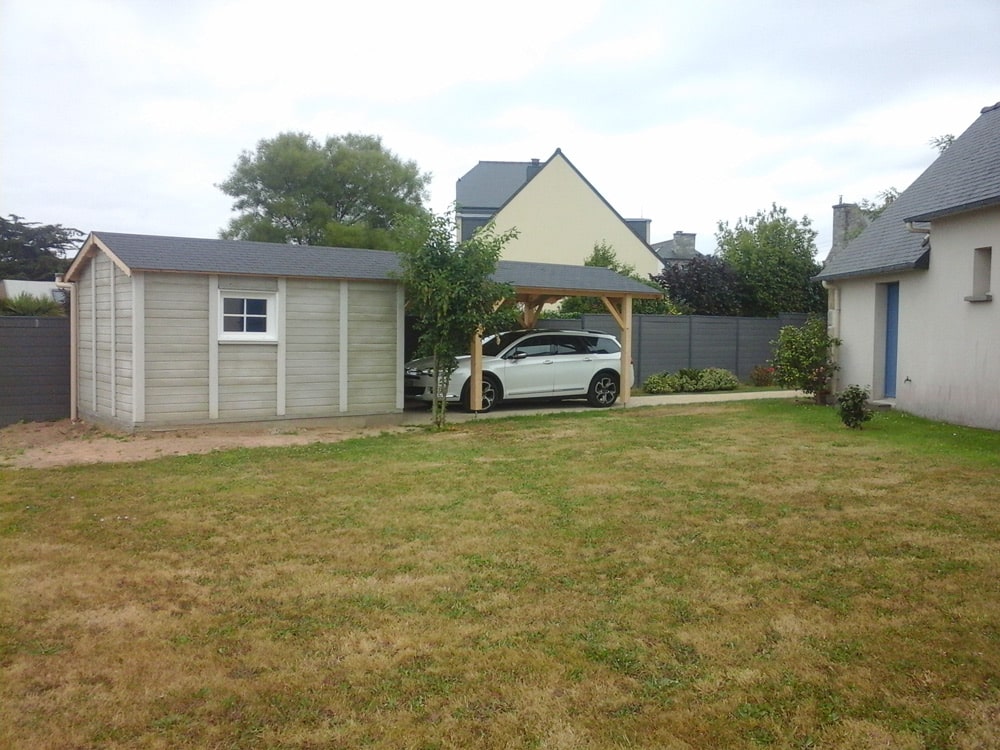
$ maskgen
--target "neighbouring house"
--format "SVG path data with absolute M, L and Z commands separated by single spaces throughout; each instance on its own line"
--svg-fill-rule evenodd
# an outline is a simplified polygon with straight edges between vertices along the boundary
M 404 407 L 405 301 L 397 254 L 383 251 L 97 232 L 89 235 L 64 277 L 72 289 L 71 413 L 75 416 L 129 430 L 193 424 L 334 417 L 370 417 L 400 413 Z M 655 290 L 605 269 L 501 261 L 495 277 L 513 285 L 526 308 L 572 293 L 615 299 L 630 312 L 632 297 L 656 297 Z M 623 315 L 624 341 L 630 341 L 631 315 Z
M 576 168 L 558 148 L 547 161 L 513 162 L 481 161 L 456 182 L 456 209 L 459 239 L 467 239 L 479 228 L 492 221 L 500 232 L 516 227 L 520 235 L 504 247 L 505 260 L 569 264 L 582 264 L 592 253 L 596 244 L 603 242 L 612 247 L 620 261 L 632 266 L 641 274 L 659 273 L 661 261 L 649 243 L 650 219 L 624 219 Z
M 996 299 L 997 277 L 995 254 L 1000 246 L 1000 103 L 982 110 L 980 117 L 932 163 L 924 173 L 855 238 L 835 245 L 818 277 L 829 290 L 829 328 L 843 343 L 838 352 L 837 389 L 853 384 L 870 387 L 874 398 L 890 400 L 898 408 L 914 414 L 959 424 L 1000 430 L 1000 299 Z M 850 217 L 842 217 L 842 225 L 851 226 Z
M 698 255 L 696 248 L 696 234 L 678 231 L 674 232 L 673 239 L 651 244 L 653 251 L 665 268 L 684 265 Z
M 56 282 L 16 280 L 6 279 L 0 281 L 0 299 L 13 299 L 23 294 L 27 294 L 42 299 L 49 299 L 62 304 L 65 300 L 65 291 L 59 288 Z

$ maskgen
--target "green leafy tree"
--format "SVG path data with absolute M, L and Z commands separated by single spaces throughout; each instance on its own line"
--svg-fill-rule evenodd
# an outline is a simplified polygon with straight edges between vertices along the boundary
M 878 193 L 874 200 L 864 199 L 857 204 L 859 208 L 869 221 L 872 221 L 880 216 L 896 199 L 899 195 L 899 191 L 894 187 L 890 187 Z
M 785 208 L 773 204 L 769 212 L 758 211 L 756 215 L 739 219 L 734 227 L 719 221 L 716 237 L 720 256 L 740 275 L 744 283 L 742 314 L 752 316 L 774 316 L 783 312 L 826 312 L 826 295 L 820 284 L 811 279 L 822 269 L 815 259 L 816 250 L 815 239 L 817 234 L 807 216 L 798 221 L 790 217 Z
M 679 264 L 670 265 L 651 279 L 663 288 L 681 313 L 691 315 L 740 315 L 744 294 L 742 279 L 723 258 L 712 255 L 697 255 L 690 260 Z
M 396 249 L 394 230 L 401 218 L 423 214 L 430 174 L 420 172 L 415 162 L 403 160 L 384 147 L 379 137 L 354 134 L 328 138 L 322 144 L 308 134 L 288 132 L 259 142 L 255 151 L 245 151 L 239 157 L 229 178 L 216 186 L 234 199 L 233 208 L 239 213 L 220 234 L 223 238 L 301 244 Z
M 829 336 L 825 320 L 819 317 L 810 317 L 802 327 L 786 326 L 780 329 L 777 341 L 773 342 L 775 353 L 771 364 L 775 369 L 775 381 L 783 386 L 795 388 L 812 395 L 817 403 L 824 403 L 830 392 L 831 379 L 838 368 L 833 359 L 833 349 L 841 344 L 840 340 Z
M 32 317 L 53 316 L 62 316 L 66 314 L 65 306 L 50 298 L 43 298 L 27 293 L 22 293 L 14 297 L 0 300 L 0 316 L 28 316 Z
M 84 234 L 76 229 L 33 222 L 24 222 L 22 217 L 11 214 L 8 218 L 0 217 L 0 279 L 13 279 L 43 281 L 52 281 L 55 275 L 65 272 L 70 262 L 67 256 L 78 249 L 78 239 Z
M 662 287 L 650 277 L 644 278 L 631 265 L 619 260 L 613 247 L 605 241 L 595 243 L 592 253 L 584 262 L 584 266 L 608 268 L 620 274 L 645 284 L 659 291 L 663 291 Z M 560 309 L 560 317 L 575 317 L 584 314 L 600 314 L 608 312 L 600 298 L 592 297 L 568 297 L 561 302 Z M 677 310 L 668 297 L 658 300 L 637 299 L 633 301 L 633 314 L 676 314 Z
M 492 224 L 483 227 L 470 239 L 457 244 L 454 221 L 450 217 L 429 215 L 412 219 L 401 229 L 401 279 L 405 286 L 408 310 L 415 318 L 419 355 L 433 358 L 435 394 L 432 404 L 433 422 L 439 429 L 445 425 L 447 403 L 445 399 L 448 383 L 457 365 L 456 356 L 467 352 L 472 337 L 478 331 L 494 332 L 510 317 L 500 311 L 501 303 L 514 295 L 511 286 L 493 279 L 504 245 L 518 234 L 515 229 L 497 234 Z

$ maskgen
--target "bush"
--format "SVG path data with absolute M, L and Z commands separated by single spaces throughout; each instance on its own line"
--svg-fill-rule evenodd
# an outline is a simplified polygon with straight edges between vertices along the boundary
M 661 373 L 650 376 L 644 381 L 643 388 L 647 394 L 665 394 L 679 392 L 698 392 L 728 390 L 736 389 L 739 385 L 739 381 L 733 373 L 721 368 L 691 369 L 681 369 L 675 374 Z
M 766 387 L 773 386 L 775 382 L 775 368 L 767 365 L 758 365 L 751 371 L 750 378 L 750 382 L 753 386 L 760 387 Z
M 50 298 L 42 298 L 25 292 L 13 297 L 0 300 L 0 315 L 9 316 L 40 317 L 65 315 L 64 306 Z
M 873 412 L 868 405 L 868 401 L 870 394 L 867 388 L 852 384 L 838 395 L 837 408 L 843 423 L 850 428 L 861 429 L 864 422 L 871 420 L 873 416 Z
M 771 363 L 775 370 L 775 381 L 783 386 L 797 388 L 808 394 L 812 394 L 817 403 L 824 403 L 826 395 L 830 394 L 830 381 L 838 367 L 832 359 L 832 350 L 842 342 L 828 335 L 825 320 L 813 316 L 802 327 L 786 326 L 781 329 L 775 345 L 775 357 Z

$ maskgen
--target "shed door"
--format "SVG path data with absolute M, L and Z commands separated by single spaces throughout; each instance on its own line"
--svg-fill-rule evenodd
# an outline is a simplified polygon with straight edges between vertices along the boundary
M 899 320 L 899 283 L 886 284 L 886 316 L 884 378 L 884 398 L 896 398 L 898 326 Z

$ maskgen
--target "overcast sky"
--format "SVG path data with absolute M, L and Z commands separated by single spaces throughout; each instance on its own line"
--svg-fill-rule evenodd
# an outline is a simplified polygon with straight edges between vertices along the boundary
M 1000 101 L 1000 4 L 999 0 L 829 1 L 508 0 L 504 3 L 392 0 L 342 2 L 294 0 L 0 0 L 0 214 L 89 230 L 214 237 L 231 217 L 231 200 L 214 186 L 227 177 L 240 153 L 283 131 L 302 131 L 321 139 L 350 132 L 380 135 L 386 147 L 432 174 L 431 208 L 441 213 L 454 201 L 456 180 L 482 160 L 525 161 L 561 150 L 621 215 L 652 219 L 652 242 L 669 239 L 677 229 L 697 233 L 701 252 L 714 251 L 716 227 L 777 203 L 818 229 L 818 259 L 829 252 L 832 204 L 873 198 L 888 187 L 906 188 L 936 157 L 930 138 L 965 131 L 984 107 Z

